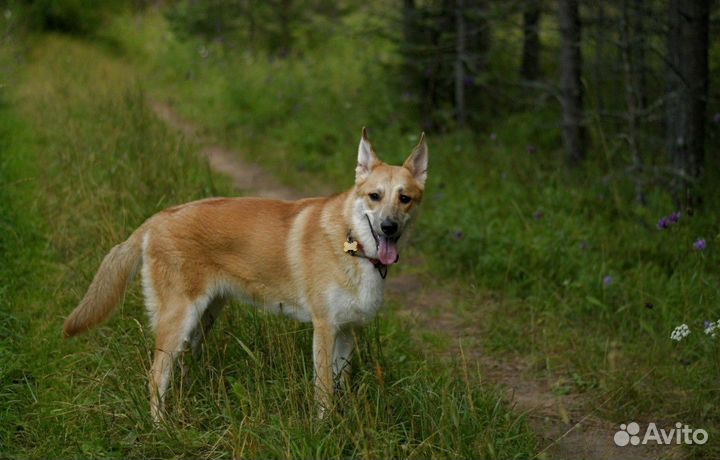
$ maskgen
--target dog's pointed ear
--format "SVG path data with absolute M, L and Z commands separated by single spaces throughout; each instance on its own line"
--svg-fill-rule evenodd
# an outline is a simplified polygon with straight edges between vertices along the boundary
M 423 132 L 417 145 L 413 150 L 410 156 L 404 162 L 403 166 L 411 172 L 418 183 L 422 186 L 424 186 L 427 177 L 428 159 L 428 149 L 425 140 L 425 136 Z
M 359 144 L 356 170 L 356 183 L 363 182 L 369 175 L 372 170 L 380 161 L 374 151 L 368 139 L 367 130 L 363 126 L 361 139 Z

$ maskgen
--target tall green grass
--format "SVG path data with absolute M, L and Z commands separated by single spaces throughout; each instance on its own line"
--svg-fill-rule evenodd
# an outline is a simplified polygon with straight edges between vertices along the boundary
M 360 334 L 352 388 L 339 391 L 338 410 L 322 422 L 313 417 L 312 396 L 311 332 L 307 326 L 232 304 L 226 310 L 185 380 L 176 373 L 168 403 L 169 419 L 157 428 L 150 419 L 146 381 L 153 340 L 144 320 L 139 289 L 132 287 L 117 315 L 108 324 L 74 340 L 61 340 L 61 322 L 82 295 L 105 252 L 156 211 L 179 202 L 231 192 L 227 181 L 211 174 L 190 144 L 167 129 L 148 109 L 144 78 L 133 71 L 133 64 L 92 45 L 58 36 L 34 38 L 30 54 L 20 59 L 20 74 L 11 81 L 0 108 L 2 221 L 3 287 L 0 291 L 0 456 L 36 458 L 78 457 L 321 458 L 511 458 L 532 456 L 538 448 L 522 417 L 508 410 L 494 389 L 480 386 L 475 372 L 462 359 L 449 365 L 424 356 L 411 341 L 409 328 L 390 311 Z
M 719 422 L 712 409 L 720 403 L 720 394 L 715 389 L 720 373 L 717 343 L 703 333 L 703 320 L 717 320 L 720 295 L 718 276 L 720 233 L 716 222 L 719 198 L 715 177 L 707 177 L 703 206 L 682 215 L 679 223 L 664 231 L 656 228 L 657 221 L 675 210 L 661 183 L 648 183 L 648 205 L 641 208 L 632 203 L 632 184 L 623 171 L 629 159 L 620 139 L 608 139 L 601 125 L 590 126 L 594 144 L 585 167 L 569 172 L 561 162 L 558 108 L 549 104 L 541 110 L 490 117 L 483 132 L 461 131 L 429 136 L 430 164 L 427 194 L 414 243 L 428 263 L 426 275 L 464 279 L 471 289 L 456 312 L 478 331 L 483 348 L 501 353 L 523 353 L 536 359 L 538 372 L 550 376 L 558 393 L 585 393 L 590 397 L 588 407 L 619 423 L 632 419 L 682 421 L 709 430 L 711 442 L 696 452 L 705 456 L 718 453 Z M 358 127 L 367 125 L 380 156 L 394 163 L 402 160 L 417 138 L 419 117 L 406 105 L 395 50 L 384 34 L 362 34 L 365 12 L 347 17 L 331 39 L 293 59 L 281 60 L 173 38 L 159 16 L 146 16 L 143 25 L 120 20 L 111 34 L 122 37 L 123 49 L 145 67 L 154 91 L 173 101 L 183 114 L 203 124 L 214 137 L 224 140 L 300 186 L 323 180 L 341 187 L 350 186 Z M 694 333 L 680 344 L 670 341 L 670 332 L 680 323 L 688 323 Z M 495 53 L 494 69 L 507 67 L 513 57 Z M 706 250 L 695 250 L 692 243 L 701 237 L 707 240 Z

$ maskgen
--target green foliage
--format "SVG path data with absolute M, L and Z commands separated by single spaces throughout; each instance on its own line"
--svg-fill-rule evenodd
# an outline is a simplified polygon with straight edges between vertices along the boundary
M 237 32 L 239 25 L 240 16 L 244 13 L 244 1 L 211 0 L 201 2 L 186 0 L 177 3 L 174 7 L 167 11 L 167 17 L 175 32 L 179 37 L 199 36 L 208 41 L 224 38 L 224 35 Z
M 369 83 L 374 79 L 384 78 L 385 74 L 378 63 L 373 61 L 373 56 L 364 56 L 345 42 L 333 41 L 300 60 L 268 62 L 263 56 L 234 64 L 246 70 L 237 74 L 237 78 L 227 82 L 228 103 L 233 108 L 225 122 L 228 126 L 247 126 L 253 137 L 250 142 L 269 139 L 279 148 L 297 150 L 289 167 L 304 172 L 339 171 L 348 158 L 352 159 L 355 150 L 348 140 L 358 138 L 361 127 L 366 124 L 374 135 L 382 125 L 384 133 L 400 133 L 407 130 L 412 121 L 396 115 L 403 113 L 402 106 L 388 87 Z M 409 152 L 410 145 L 405 145 L 403 150 L 392 154 L 396 156 Z M 381 151 L 388 151 L 392 146 L 378 144 Z M 337 60 L 322 59 L 328 55 L 339 56 Z M 334 109 L 331 117 L 326 110 L 330 107 Z M 269 84 L 277 90 L 267 92 Z M 334 162 L 336 167 L 328 167 L 328 162 Z M 343 151 L 347 152 L 347 156 L 337 155 Z M 347 180 L 347 173 L 341 176 Z
M 88 35 L 99 29 L 107 19 L 109 15 L 118 11 L 120 6 L 129 2 L 123 0 L 26 0 L 18 3 L 18 9 L 23 16 L 26 22 L 32 29 L 48 31 L 56 31 L 73 34 Z
M 328 32 L 334 29 L 339 18 L 351 9 L 352 3 L 323 0 L 273 0 L 269 1 L 223 0 L 212 0 L 200 2 L 191 0 L 181 0 L 165 10 L 165 15 L 171 27 L 178 37 L 186 39 L 198 37 L 206 43 L 215 41 L 229 48 L 243 47 L 248 51 L 259 49 L 281 58 L 288 57 L 293 51 L 303 52 L 321 42 L 329 36 Z
M 22 313 L 14 311 L 13 304 L 21 299 L 32 298 L 33 288 L 31 276 L 43 267 L 42 258 L 44 254 L 35 207 L 28 194 L 33 190 L 27 182 L 36 174 L 36 166 L 28 156 L 27 144 L 29 133 L 23 123 L 11 113 L 6 97 L 4 93 L 0 102 L 0 277 L 3 281 L 0 289 L 0 383 L 0 427 L 15 427 L 23 405 L 15 396 L 17 391 L 27 384 L 21 368 L 26 360 L 18 357 L 28 327 L 22 320 Z M 0 430 L 0 446 L 8 446 L 16 434 L 8 428 Z M 0 455 L 5 456 L 4 447 L 0 447 Z

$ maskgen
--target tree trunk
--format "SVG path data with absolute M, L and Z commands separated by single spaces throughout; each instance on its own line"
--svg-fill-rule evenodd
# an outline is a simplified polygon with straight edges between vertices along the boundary
M 414 0 L 403 0 L 403 38 L 406 44 L 413 45 L 418 45 L 413 42 L 416 40 L 416 16 L 417 14 Z
M 668 0 L 668 68 L 666 118 L 667 146 L 674 169 L 675 176 L 672 182 L 672 191 L 678 205 L 682 207 L 692 206 L 696 193 L 691 190 L 702 174 L 704 163 L 704 137 L 705 119 L 708 85 L 708 34 L 709 0 Z
M 581 35 L 581 24 L 579 14 L 579 0 L 559 0 L 559 23 L 561 34 L 561 73 L 560 86 L 562 110 L 562 127 L 564 144 L 568 162 L 572 165 L 580 163 L 585 158 L 585 136 L 583 124 L 583 91 L 581 79 L 581 73 L 582 61 L 580 45 Z
M 250 50 L 255 51 L 256 31 L 255 14 L 253 9 L 254 7 L 254 0 L 246 0 L 246 4 L 245 13 L 247 18 L 248 26 L 248 41 Z
M 647 74 L 648 68 L 646 64 L 646 50 L 647 46 L 645 21 L 648 14 L 649 6 L 644 0 L 633 0 L 634 10 L 628 20 L 628 23 L 632 31 L 631 53 L 634 64 L 635 63 L 638 105 L 640 110 L 647 108 L 647 93 L 648 89 L 647 84 Z
M 293 46 L 293 40 L 291 28 L 291 17 L 293 14 L 292 7 L 293 9 L 293 0 L 281 0 L 279 10 L 280 36 L 280 46 L 278 52 L 278 57 L 285 58 L 289 56 Z
M 455 104 L 456 120 L 459 126 L 463 127 L 466 121 L 465 100 L 464 88 L 465 84 L 465 43 L 466 41 L 464 0 L 456 0 L 455 8 L 456 52 L 454 70 L 454 88 Z
M 636 58 L 637 53 L 633 53 L 637 42 L 635 34 L 638 30 L 633 28 L 631 23 L 632 17 L 630 10 L 629 0 L 622 0 L 621 30 L 621 40 L 620 44 L 621 50 L 627 110 L 626 114 L 628 127 L 627 138 L 632 164 L 632 179 L 635 185 L 635 199 L 638 204 L 645 205 L 645 199 L 642 178 L 644 166 L 640 148 L 638 136 L 639 112 L 642 102 L 639 89 L 639 82 Z
M 541 13 L 541 0 L 528 0 L 525 4 L 523 14 L 523 44 L 521 70 L 521 77 L 527 80 L 537 80 L 539 76 L 540 40 L 539 39 L 539 24 Z
M 602 75 L 603 51 L 605 45 L 607 41 L 606 36 L 606 19 L 603 1 L 597 1 L 595 5 L 596 12 L 594 32 L 594 60 L 592 68 L 592 73 L 596 110 L 600 113 L 604 112 L 605 107 L 603 91 L 601 87 Z

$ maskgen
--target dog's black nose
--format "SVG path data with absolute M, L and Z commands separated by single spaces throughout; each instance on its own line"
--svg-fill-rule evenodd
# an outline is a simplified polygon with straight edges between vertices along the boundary
M 386 218 L 381 224 L 381 229 L 386 236 L 393 236 L 398 230 L 398 224 L 395 222 L 391 220 Z

